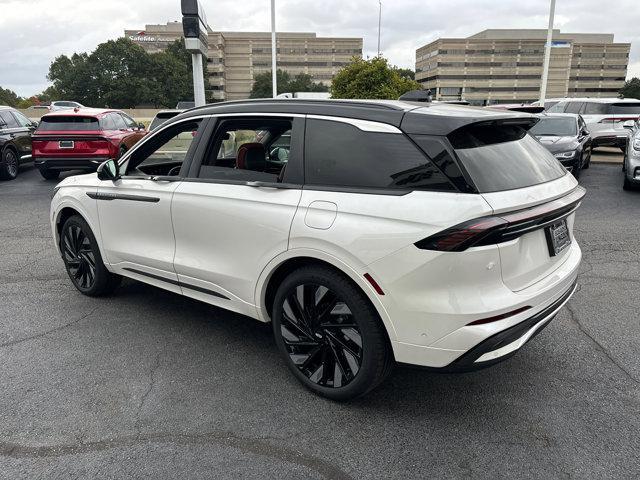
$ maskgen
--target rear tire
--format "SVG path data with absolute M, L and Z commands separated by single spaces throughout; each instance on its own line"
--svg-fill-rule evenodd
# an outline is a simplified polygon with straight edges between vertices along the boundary
M 60 171 L 56 170 L 43 169 L 39 169 L 40 173 L 44 179 L 49 180 L 57 179 L 60 175 Z
M 363 395 L 375 388 L 387 378 L 395 364 L 385 329 L 377 313 L 363 292 L 344 275 L 325 266 L 308 266 L 295 271 L 285 278 L 275 294 L 272 321 L 276 343 L 289 369 L 302 384 L 315 393 L 337 401 L 349 400 Z
M 95 237 L 86 221 L 80 215 L 73 215 L 66 220 L 61 230 L 60 237 L 60 249 L 67 273 L 73 284 L 82 294 L 95 297 L 108 295 L 114 291 L 120 283 L 123 278 L 108 271 L 103 262 Z
M 126 146 L 122 145 L 119 148 L 118 155 L 116 158 L 116 159 L 120 159 L 125 154 L 127 150 Z
M 623 185 L 623 190 L 629 191 L 631 190 L 635 190 L 635 186 L 628 179 L 625 174 Z
M 587 154 L 586 161 L 583 165 L 583 167 L 582 167 L 584 170 L 589 169 L 591 160 L 591 152 L 590 152 Z
M 0 180 L 12 180 L 16 178 L 18 174 L 18 170 L 19 164 L 17 155 L 15 151 L 11 148 L 5 148 L 0 159 Z

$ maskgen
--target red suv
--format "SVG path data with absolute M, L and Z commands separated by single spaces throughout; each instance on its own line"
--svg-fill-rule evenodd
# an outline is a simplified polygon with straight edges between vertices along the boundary
M 43 116 L 32 138 L 32 154 L 35 165 L 45 179 L 56 179 L 61 171 L 70 170 L 78 170 L 94 171 L 100 163 L 110 158 L 117 158 L 148 133 L 143 124 L 138 123 L 123 112 L 117 110 L 84 108 L 76 108 L 72 110 L 56 111 Z

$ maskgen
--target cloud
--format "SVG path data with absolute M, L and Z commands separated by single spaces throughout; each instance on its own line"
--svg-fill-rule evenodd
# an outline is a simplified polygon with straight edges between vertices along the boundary
M 46 74 L 50 63 L 58 55 L 93 50 L 99 43 L 122 36 L 125 28 L 143 29 L 146 24 L 163 23 L 181 18 L 179 0 L 0 0 L 0 66 L 0 86 L 11 89 L 24 96 L 39 92 L 47 86 Z M 395 65 L 414 68 L 415 49 L 439 37 L 464 37 L 488 28 L 547 28 L 549 0 L 430 0 L 383 0 L 381 41 L 383 54 Z M 283 31 L 313 31 L 322 36 L 355 36 L 364 38 L 364 55 L 373 56 L 377 53 L 378 0 L 277 0 L 277 29 Z M 637 0 L 617 0 L 611 14 L 603 15 L 601 0 L 565 0 L 558 2 L 555 26 L 565 32 L 615 33 L 616 41 L 632 43 L 629 76 L 640 76 L 640 11 Z M 270 31 L 269 0 L 201 0 L 213 30 Z

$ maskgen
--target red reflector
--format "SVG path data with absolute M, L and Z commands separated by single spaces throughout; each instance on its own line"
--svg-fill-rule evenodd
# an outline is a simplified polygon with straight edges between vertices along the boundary
M 378 284 L 372 277 L 369 273 L 364 273 L 364 277 L 372 286 L 379 295 L 385 295 L 384 292 Z
M 479 325 L 501 320 L 509 317 L 514 316 L 527 310 L 531 308 L 530 306 L 526 306 L 520 308 L 513 311 L 491 317 L 486 318 L 477 320 L 466 325 L 468 326 L 475 325 Z

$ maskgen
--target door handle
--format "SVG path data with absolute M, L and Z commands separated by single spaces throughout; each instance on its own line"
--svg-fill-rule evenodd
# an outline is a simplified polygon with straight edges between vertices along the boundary
M 155 182 L 171 182 L 180 181 L 182 177 L 176 176 L 167 176 L 158 175 L 154 176 L 151 176 L 150 179 L 151 180 Z
M 267 183 L 260 181 L 248 181 L 247 180 L 246 185 L 254 188 L 258 188 L 279 189 L 285 189 L 289 187 L 285 184 L 271 183 Z

